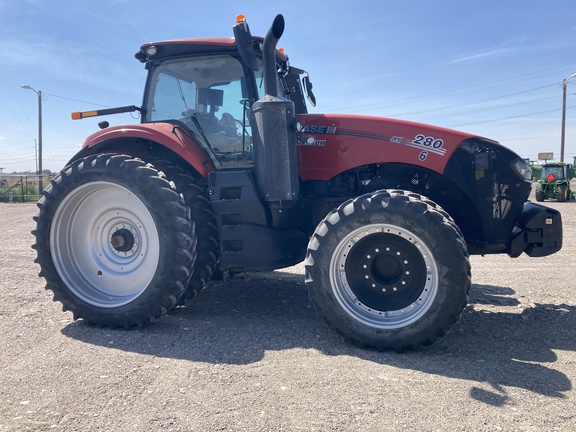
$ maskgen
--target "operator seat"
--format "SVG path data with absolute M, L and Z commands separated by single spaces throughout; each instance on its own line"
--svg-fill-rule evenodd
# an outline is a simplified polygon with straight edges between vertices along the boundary
M 234 118 L 230 113 L 223 112 L 219 123 L 226 136 L 232 138 L 237 138 L 236 120 Z

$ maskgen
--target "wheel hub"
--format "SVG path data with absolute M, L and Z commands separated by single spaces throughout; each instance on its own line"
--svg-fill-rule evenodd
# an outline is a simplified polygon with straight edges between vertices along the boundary
M 133 227 L 126 224 L 120 224 L 122 225 L 117 225 L 112 228 L 109 241 L 112 251 L 117 255 L 123 257 L 128 257 L 134 254 L 138 247 L 138 231 Z
M 110 240 L 110 243 L 114 250 L 118 252 L 126 252 L 130 251 L 134 248 L 136 244 L 135 240 L 135 236 L 130 229 L 122 228 L 114 232 Z
M 363 238 L 352 246 L 346 260 L 345 269 L 350 289 L 361 302 L 369 308 L 381 311 L 393 311 L 402 309 L 414 303 L 420 296 L 426 284 L 427 269 L 421 254 L 416 246 L 406 239 L 397 235 L 385 233 L 376 233 Z
M 378 255 L 369 262 L 370 273 L 375 280 L 377 282 L 381 284 L 392 284 L 399 280 L 402 276 L 402 265 L 396 257 L 382 254 Z M 378 254 L 379 250 L 374 252 Z

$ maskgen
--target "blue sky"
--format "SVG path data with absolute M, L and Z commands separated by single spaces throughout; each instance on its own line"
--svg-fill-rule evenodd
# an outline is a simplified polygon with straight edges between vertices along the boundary
M 0 0 L 0 165 L 6 172 L 36 170 L 35 141 L 38 135 L 36 94 L 19 86 L 28 85 L 43 93 L 43 168 L 58 172 L 77 151 L 86 137 L 97 129 L 99 119 L 70 120 L 70 112 L 141 103 L 145 69 L 133 56 L 141 43 L 176 38 L 218 36 L 231 36 L 236 14 L 245 13 L 253 34 L 264 36 L 277 12 L 286 16 L 286 31 L 279 44 L 289 54 L 292 64 L 309 71 L 319 105 L 310 112 L 348 113 L 399 118 L 463 130 L 495 139 L 525 157 L 535 158 L 539 152 L 552 152 L 559 158 L 563 80 L 576 72 L 576 4 L 574 0 L 523 1 L 509 0 L 473 2 L 450 0 L 375 1 L 225 0 L 198 1 L 192 0 Z M 565 161 L 576 155 L 576 77 L 568 83 Z M 128 114 L 105 117 L 112 125 L 139 122 Z

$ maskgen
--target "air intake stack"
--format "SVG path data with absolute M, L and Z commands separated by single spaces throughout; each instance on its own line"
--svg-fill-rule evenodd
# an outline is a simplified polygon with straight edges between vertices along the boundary
M 294 129 L 294 119 L 295 110 L 293 102 L 278 96 L 277 80 L 276 51 L 277 42 L 283 33 L 285 23 L 282 15 L 277 15 L 264 40 L 263 47 L 263 59 L 265 96 L 254 103 L 252 107 L 253 145 L 256 180 L 262 199 L 269 202 L 281 202 L 297 200 L 299 193 L 299 188 L 296 147 L 296 137 Z

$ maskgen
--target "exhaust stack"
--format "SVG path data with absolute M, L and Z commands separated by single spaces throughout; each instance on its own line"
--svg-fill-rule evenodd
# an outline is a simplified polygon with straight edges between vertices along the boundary
M 252 107 L 253 143 L 256 183 L 263 200 L 269 202 L 288 202 L 297 200 L 299 196 L 299 185 L 296 148 L 296 137 L 294 128 L 295 118 L 294 102 L 278 96 L 276 57 L 276 46 L 284 30 L 284 19 L 282 15 L 277 15 L 264 40 L 262 51 L 263 59 L 263 76 L 266 95 L 254 103 Z
M 276 66 L 275 53 L 277 44 L 284 31 L 285 25 L 284 17 L 280 14 L 275 17 L 275 18 L 271 27 L 265 37 L 262 49 L 263 58 L 264 80 L 265 91 L 266 95 L 277 97 L 278 96 L 276 75 Z

